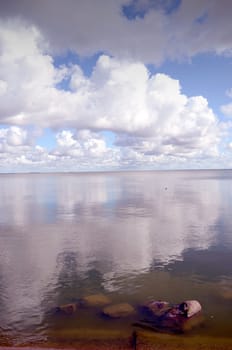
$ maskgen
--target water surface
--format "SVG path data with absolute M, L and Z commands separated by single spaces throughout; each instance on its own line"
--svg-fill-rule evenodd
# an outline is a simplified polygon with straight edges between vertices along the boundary
M 198 299 L 204 308 L 205 322 L 204 326 L 194 332 L 215 337 L 232 337 L 232 271 L 232 171 L 135 172 L 120 173 L 52 174 L 28 174 L 0 175 L 0 331 L 1 339 L 7 337 L 12 344 L 22 344 L 43 341 L 62 333 L 69 334 L 70 330 L 126 330 L 130 332 L 132 320 L 112 321 L 101 319 L 94 310 L 81 310 L 76 316 L 50 317 L 49 310 L 58 305 L 75 301 L 84 296 L 101 292 L 109 296 L 113 302 L 126 301 L 136 306 L 150 299 L 168 300 L 174 303 L 189 299 Z

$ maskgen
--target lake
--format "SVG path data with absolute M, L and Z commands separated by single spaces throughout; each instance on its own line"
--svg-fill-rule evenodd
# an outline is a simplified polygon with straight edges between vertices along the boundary
M 51 310 L 60 305 L 75 302 L 88 295 L 101 293 L 109 297 L 113 303 L 127 302 L 136 307 L 150 299 L 165 300 L 175 303 L 190 299 L 198 299 L 203 307 L 204 325 L 193 331 L 193 335 L 227 339 L 232 338 L 232 183 L 232 171 L 228 170 L 203 171 L 131 172 L 99 173 L 31 174 L 0 174 L 0 344 L 19 345 L 46 342 L 62 342 L 83 337 L 90 339 L 104 332 L 104 336 L 115 334 L 131 334 L 133 319 L 109 320 L 101 318 L 99 311 L 91 309 L 81 309 L 74 315 L 60 315 L 52 314 Z

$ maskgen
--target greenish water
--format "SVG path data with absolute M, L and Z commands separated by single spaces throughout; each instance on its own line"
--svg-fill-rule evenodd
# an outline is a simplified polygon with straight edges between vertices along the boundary
M 80 309 L 73 315 L 53 315 L 49 312 L 58 305 L 74 302 L 87 295 L 101 293 L 109 296 L 113 303 L 127 302 L 136 307 L 150 299 L 159 299 L 177 303 L 187 299 L 198 299 L 202 305 L 205 319 L 203 326 L 192 331 L 191 335 L 232 339 L 232 268 L 232 171 L 222 171 L 137 172 L 129 173 L 56 174 L 0 175 L 0 345 L 5 343 L 5 338 L 11 344 L 21 345 L 32 342 L 55 341 L 59 343 L 64 340 L 95 337 L 99 334 L 103 337 L 121 334 L 131 334 L 133 329 L 132 324 L 140 319 L 138 314 L 125 319 L 111 320 L 100 317 L 101 309 L 92 308 Z

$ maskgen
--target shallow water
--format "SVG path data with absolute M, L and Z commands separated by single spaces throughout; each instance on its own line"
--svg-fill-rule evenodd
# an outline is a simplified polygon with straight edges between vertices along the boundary
M 221 171 L 136 172 L 114 173 L 0 175 L 0 344 L 5 342 L 5 336 L 11 344 L 21 344 L 51 340 L 61 341 L 85 336 L 89 338 L 103 332 L 106 337 L 118 332 L 130 334 L 133 322 L 138 320 L 136 316 L 123 320 L 108 320 L 100 317 L 100 309 L 81 309 L 74 315 L 52 315 L 48 312 L 58 305 L 77 301 L 84 296 L 97 293 L 102 293 L 109 296 L 113 302 L 128 302 L 136 307 L 149 299 L 161 299 L 176 303 L 188 299 L 198 299 L 202 304 L 205 318 L 204 327 L 194 330 L 194 334 L 217 337 L 232 337 L 232 274 L 231 270 L 232 260 L 232 171 Z

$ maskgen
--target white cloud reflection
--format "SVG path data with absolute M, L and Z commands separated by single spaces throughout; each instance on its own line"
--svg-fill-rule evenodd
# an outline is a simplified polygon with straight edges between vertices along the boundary
M 59 276 L 61 266 L 57 263 L 58 256 L 74 254 L 76 261 L 76 273 L 81 279 L 92 268 L 97 269 L 102 276 L 102 284 L 106 290 L 110 291 L 122 288 L 117 283 L 117 277 L 126 278 L 131 275 L 149 272 L 150 268 L 160 267 L 172 262 L 182 260 L 184 251 L 188 249 L 209 249 L 218 239 L 215 227 L 219 219 L 221 198 L 220 188 L 218 180 L 209 182 L 206 190 L 204 180 L 199 179 L 201 173 L 197 173 L 198 180 L 185 179 L 192 173 L 135 173 L 113 174 L 105 174 L 41 176 L 1 176 L 1 197 L 6 199 L 0 203 L 0 243 L 3 248 L 0 253 L 2 285 L 5 291 L 8 319 L 4 322 L 14 322 L 27 318 L 32 313 L 37 321 L 43 309 L 43 300 L 60 283 Z

